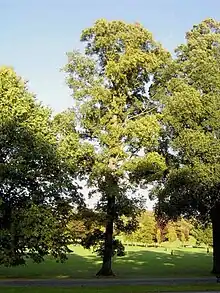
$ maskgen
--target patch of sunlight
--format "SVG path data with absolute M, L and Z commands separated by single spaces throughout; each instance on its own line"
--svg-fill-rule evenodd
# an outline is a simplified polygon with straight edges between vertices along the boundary
M 160 257 L 156 257 L 156 259 L 163 259 Z
M 122 259 L 115 259 L 115 262 L 118 263 L 124 263 L 122 264 L 131 263 L 135 263 L 136 261 L 136 260 Z
M 141 268 L 137 267 L 132 267 L 133 270 L 139 270 Z
M 172 263 L 164 263 L 165 266 L 176 266 Z
M 142 261 L 135 261 L 136 264 L 141 265 L 146 264 L 148 262 Z
M 92 263 L 94 264 L 98 264 L 102 263 L 102 260 L 93 260 Z
M 71 278 L 70 277 L 69 275 L 59 275 L 57 276 L 56 277 L 56 278 L 61 279 Z
M 134 260 L 123 260 L 123 262 L 130 263 L 134 263 L 136 261 Z M 119 262 L 121 261 L 119 260 L 118 260 Z

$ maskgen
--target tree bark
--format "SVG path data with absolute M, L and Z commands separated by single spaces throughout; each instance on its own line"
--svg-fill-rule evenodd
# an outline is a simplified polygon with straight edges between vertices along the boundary
M 212 273 L 216 275 L 216 276 L 220 276 L 220 203 L 216 203 L 216 204 L 212 210 L 211 213 L 212 226 L 213 236 L 213 266 Z
M 116 196 L 112 195 L 108 197 L 107 208 L 107 218 L 105 234 L 105 240 L 104 253 L 102 266 L 100 270 L 96 275 L 97 276 L 114 276 L 114 274 L 112 270 L 112 265 L 113 245 L 113 227 L 114 223 L 115 203 L 115 197 Z

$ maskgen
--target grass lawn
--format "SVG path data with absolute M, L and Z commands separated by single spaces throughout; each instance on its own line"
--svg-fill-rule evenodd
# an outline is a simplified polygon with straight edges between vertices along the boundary
M 171 256 L 169 251 L 167 251 L 163 248 L 146 249 L 137 247 L 128 247 L 126 256 L 114 259 L 113 269 L 118 278 L 127 278 L 172 277 L 192 277 L 209 276 L 212 265 L 212 255 L 207 255 L 205 249 L 189 249 L 175 250 L 175 255 Z M 40 264 L 35 264 L 30 261 L 24 266 L 10 268 L 0 267 L 0 278 L 93 278 L 95 274 L 100 266 L 100 259 L 93 253 L 80 247 L 74 247 L 74 254 L 70 254 L 68 261 L 62 264 L 60 263 L 56 263 L 52 258 L 47 258 L 45 262 Z M 98 293 L 103 291 L 94 291 Z M 50 291 L 53 292 L 61 292 L 59 291 Z M 15 291 L 7 291 L 11 293 Z
M 82 288 L 83 287 L 63 288 L 32 288 L 28 287 L 6 288 L 1 289 L 6 293 L 112 293 L 114 290 L 114 293 L 136 293 L 159 292 L 185 292 L 189 291 L 191 292 L 195 291 L 199 292 L 206 291 L 218 291 L 219 293 L 220 288 L 220 284 L 212 284 L 204 286 L 196 285 L 192 285 L 170 286 L 122 286 L 103 288 L 86 287 Z

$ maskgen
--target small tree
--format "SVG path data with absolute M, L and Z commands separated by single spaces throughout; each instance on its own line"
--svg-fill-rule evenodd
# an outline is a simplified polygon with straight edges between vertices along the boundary
M 139 236 L 140 242 L 148 244 L 152 244 L 155 240 L 155 231 L 156 223 L 153 212 L 147 211 L 145 211 L 142 215 L 139 221 L 140 221 L 140 226 L 141 224 L 139 231 Z
M 199 245 L 203 244 L 206 245 L 207 249 L 211 246 L 212 246 L 213 241 L 212 232 L 212 228 L 210 224 L 205 226 L 200 223 L 196 222 L 193 229 L 192 234 L 195 238 L 197 242 L 198 246 Z
M 176 241 L 177 239 L 177 235 L 174 223 L 170 222 L 169 222 L 166 229 L 167 229 L 167 231 L 166 236 L 169 242 L 171 243 Z
M 180 218 L 175 224 L 176 231 L 178 239 L 182 242 L 183 246 L 185 242 L 189 241 L 190 232 L 192 231 L 193 227 L 192 223 L 189 221 L 183 218 Z
M 161 233 L 162 235 L 161 230 L 162 229 L 158 228 L 156 230 L 156 236 L 157 246 L 158 244 L 159 246 L 162 241 L 162 237 Z
M 131 243 L 135 242 L 139 242 L 145 244 L 151 244 L 155 242 L 156 235 L 155 234 L 156 223 L 155 218 L 153 212 L 149 211 L 144 211 L 137 220 L 138 220 L 138 226 L 137 230 L 132 233 L 127 235 L 125 234 L 123 238 L 126 240 L 130 241 Z
M 74 108 L 78 130 L 81 139 L 88 142 L 94 149 L 92 157 L 93 163 L 85 173 L 88 187 L 92 187 L 99 195 L 98 210 L 104 212 L 105 234 L 100 233 L 96 240 L 103 239 L 103 265 L 97 275 L 112 275 L 111 260 L 113 253 L 113 229 L 122 231 L 135 229 L 136 225 L 135 215 L 138 213 L 135 207 L 139 202 L 130 196 L 135 191 L 137 186 L 136 182 L 144 178 L 146 182 L 151 182 L 159 178 L 166 167 L 163 157 L 157 151 L 160 128 L 154 106 L 148 96 L 147 86 L 154 71 L 167 57 L 167 53 L 153 39 L 151 34 L 140 25 L 132 24 L 127 24 L 121 21 L 107 21 L 102 19 L 97 21 L 93 27 L 86 29 L 82 32 L 81 41 L 85 42 L 85 55 L 76 52 L 68 53 L 68 63 L 65 68 L 67 75 L 67 83 L 73 91 L 74 103 Z M 123 225 L 122 216 L 130 217 L 130 221 Z

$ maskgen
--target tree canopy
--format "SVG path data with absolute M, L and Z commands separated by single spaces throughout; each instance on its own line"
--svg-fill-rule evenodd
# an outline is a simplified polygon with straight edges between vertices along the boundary
M 96 22 L 93 27 L 83 30 L 80 40 L 85 43 L 85 55 L 76 51 L 68 53 L 68 63 L 64 69 L 67 74 L 67 83 L 73 91 L 74 105 L 74 110 L 76 114 L 76 122 L 81 139 L 89 143 L 93 148 L 92 161 L 87 177 L 87 186 L 92 187 L 94 193 L 100 193 L 97 209 L 104 212 L 104 220 L 106 224 L 106 229 L 103 235 L 104 247 L 103 266 L 98 274 L 105 275 L 112 274 L 111 265 L 111 259 L 113 252 L 113 229 L 131 229 L 135 224 L 134 220 L 138 201 L 128 195 L 134 192 L 138 182 L 143 179 L 147 182 L 151 182 L 160 177 L 166 167 L 165 160 L 158 152 L 158 142 L 160 134 L 160 128 L 154 106 L 148 96 L 147 86 L 153 73 L 165 61 L 169 54 L 157 43 L 153 39 L 152 34 L 140 25 L 134 24 L 127 24 L 121 21 L 108 21 L 101 19 Z M 130 217 L 127 223 L 123 223 L 122 216 Z
M 220 152 L 219 126 L 220 116 L 220 98 L 219 94 L 220 86 L 220 23 L 210 19 L 208 19 L 193 27 L 186 35 L 186 44 L 180 45 L 175 51 L 176 57 L 159 70 L 155 78 L 151 93 L 154 98 L 159 101 L 163 110 L 163 121 L 167 136 L 169 140 L 168 145 L 168 154 L 170 151 L 171 163 L 170 172 L 161 188 L 157 192 L 159 196 L 159 200 L 158 211 L 164 212 L 173 218 L 180 215 L 199 218 L 206 222 L 211 220 L 213 224 L 214 240 L 214 272 L 220 273 L 220 255 L 218 247 L 220 247 L 218 214 L 220 205 L 219 182 L 220 184 L 220 162 L 219 158 Z
M 25 82 L 10 68 L 2 67 L 0 71 L 0 264 L 7 265 L 14 265 L 23 264 L 28 257 L 37 262 L 42 261 L 45 255 L 50 254 L 60 260 L 64 260 L 69 249 L 70 236 L 64 227 L 69 220 L 69 212 L 74 205 L 81 202 L 80 195 L 77 191 L 77 186 L 70 180 L 67 169 L 61 159 L 57 138 L 50 110 L 40 104 L 28 90 Z

